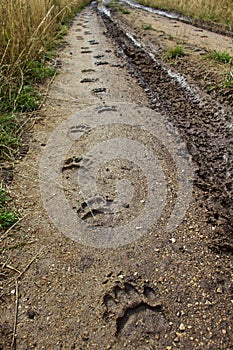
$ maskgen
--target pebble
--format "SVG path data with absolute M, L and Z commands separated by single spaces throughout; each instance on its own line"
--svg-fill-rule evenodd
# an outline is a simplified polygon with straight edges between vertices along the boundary
M 175 238 L 171 238 L 168 240 L 172 243 L 175 243 L 176 241 L 176 239 Z
M 37 313 L 33 310 L 31 309 L 26 312 L 28 313 L 26 313 L 29 319 L 34 319 L 34 318 L 36 314 Z
M 186 329 L 184 324 L 182 322 L 179 327 L 180 332 L 181 331 L 185 331 L 185 329 Z

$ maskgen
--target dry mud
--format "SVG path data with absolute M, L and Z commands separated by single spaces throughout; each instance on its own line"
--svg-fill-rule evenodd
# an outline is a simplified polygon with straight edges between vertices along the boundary
M 196 86 L 191 85 L 166 67 L 156 54 L 156 47 L 150 48 L 147 38 L 140 43 L 133 39 L 123 18 L 110 18 L 91 5 L 73 20 L 65 48 L 59 52 L 57 64 L 61 65 L 61 71 L 50 88 L 47 100 L 34 126 L 28 154 L 16 165 L 10 191 L 17 194 L 16 205 L 21 211 L 22 221 L 2 238 L 2 253 L 0 335 L 0 349 L 124 349 L 230 349 L 232 344 L 231 297 L 232 288 L 230 276 L 232 266 L 229 251 L 233 250 L 229 240 L 230 226 L 231 171 L 230 158 L 231 116 L 228 104 L 220 106 Z M 163 131 L 158 121 L 162 114 L 170 128 L 174 125 L 184 140 L 191 155 L 194 174 L 194 184 L 191 197 L 188 187 L 182 194 L 182 202 L 188 203 L 185 214 L 178 226 L 171 231 L 167 230 L 168 217 L 174 209 L 178 191 L 176 165 L 168 151 L 158 140 Z M 121 140 L 116 149 L 117 159 L 108 159 L 98 170 L 97 185 L 106 205 L 99 210 L 91 200 L 85 200 L 77 183 L 77 169 L 83 168 L 85 154 L 102 142 L 106 145 L 103 154 L 113 155 L 110 144 L 112 140 Z M 101 237 L 90 242 L 76 232 L 77 239 L 71 239 L 61 227 L 69 216 L 66 211 L 61 212 L 60 198 L 66 198 L 76 216 L 98 232 L 108 232 L 109 228 L 122 227 L 122 242 L 113 247 L 105 245 Z M 149 178 L 155 171 L 161 184 L 160 174 L 156 167 L 161 164 L 167 181 L 166 191 L 167 201 L 159 219 L 143 234 L 139 233 L 147 224 L 146 214 L 142 226 L 126 226 L 145 210 L 149 196 Z M 117 155 L 137 148 L 139 142 L 149 149 L 140 159 L 149 157 L 157 166 L 146 173 L 133 162 Z M 68 138 L 75 143 L 66 153 L 60 146 L 60 138 L 64 136 L 62 127 L 68 120 Z M 121 183 L 122 200 L 121 208 L 113 218 L 110 208 L 115 204 L 117 183 Z M 124 245 L 125 235 L 132 231 L 136 238 Z M 134 187 L 134 192 L 124 190 L 124 178 Z M 47 160 L 50 168 L 56 167 L 52 178 L 44 166 Z M 154 195 L 155 201 L 163 197 L 158 188 Z M 51 158 L 45 157 L 47 150 L 52 150 Z M 66 156 L 58 162 L 59 151 Z M 66 197 L 59 197 L 61 186 Z M 123 139 L 130 139 L 125 148 Z M 59 219 L 52 220 L 54 212 Z M 140 129 L 144 124 L 148 129 Z M 92 118 L 95 126 L 91 128 Z M 53 212 L 49 206 L 51 200 Z

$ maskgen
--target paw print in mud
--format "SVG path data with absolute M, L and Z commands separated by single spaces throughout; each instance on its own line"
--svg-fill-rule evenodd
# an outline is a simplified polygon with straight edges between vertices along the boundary
M 141 285 L 129 282 L 125 282 L 116 285 L 107 293 L 104 296 L 103 300 L 105 311 L 103 316 L 106 322 L 114 322 L 115 331 L 114 332 L 116 337 L 132 340 L 141 339 L 152 339 L 158 334 L 166 332 L 169 327 L 169 324 L 165 316 L 165 313 L 162 305 L 158 297 L 158 293 L 153 285 L 149 282 L 145 282 Z
M 81 125 L 75 125 L 71 127 L 70 128 L 68 132 L 68 137 L 73 141 L 74 141 L 78 140 L 80 136 L 84 135 L 84 134 L 89 132 L 91 129 L 92 128 L 88 125 L 84 124 L 79 124 Z

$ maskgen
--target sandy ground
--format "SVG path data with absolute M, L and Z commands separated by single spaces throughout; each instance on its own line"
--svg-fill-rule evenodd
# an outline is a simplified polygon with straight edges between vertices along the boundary
M 58 52 L 58 63 L 62 65 L 60 73 L 52 84 L 46 101 L 32 131 L 29 152 L 16 166 L 11 191 L 17 195 L 15 202 L 21 213 L 23 220 L 2 239 L 3 247 L 18 246 L 14 249 L 3 249 L 1 256 L 4 274 L 1 282 L 0 349 L 124 349 L 231 349 L 232 326 L 230 318 L 231 292 L 230 274 L 231 264 L 230 256 L 214 252 L 208 248 L 215 226 L 208 221 L 208 210 L 202 190 L 195 186 L 181 186 L 182 173 L 186 167 L 188 151 L 177 145 L 179 138 L 165 138 L 163 120 L 160 112 L 151 109 L 151 101 L 145 88 L 138 83 L 138 76 L 130 73 L 125 54 L 107 34 L 108 30 L 94 7 L 89 7 L 76 17 L 66 38 L 66 47 Z M 192 37 L 192 46 L 213 49 L 219 43 L 223 49 L 232 49 L 232 43 L 227 38 L 199 31 L 195 28 L 142 13 L 138 21 L 157 24 L 156 30 L 162 31 L 165 26 L 170 33 Z M 101 198 L 94 196 L 88 181 L 89 172 L 82 173 L 86 166 L 95 171 L 98 164 L 97 188 Z M 175 212 L 179 226 L 171 230 L 166 229 L 179 196 L 184 206 L 179 206 L 184 216 L 179 219 L 179 211 Z M 73 220 L 83 220 L 87 225 L 85 229 L 77 223 L 77 232 Z M 77 181 L 79 169 L 84 182 Z M 177 150 L 186 152 L 177 159 Z M 195 171 L 198 165 L 195 161 L 192 165 Z M 184 159 L 176 170 L 179 159 Z M 111 236 L 112 232 L 117 232 L 117 236 Z M 133 24 L 127 23 L 127 30 Z M 142 220 L 136 224 L 142 213 Z

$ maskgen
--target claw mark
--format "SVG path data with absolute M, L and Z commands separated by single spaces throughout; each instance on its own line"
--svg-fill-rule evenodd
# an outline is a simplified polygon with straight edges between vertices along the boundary
M 85 73 L 91 73 L 96 71 L 93 69 L 84 69 L 80 72 Z
M 81 83 L 91 83 L 95 82 L 99 80 L 99 78 L 85 78 L 81 80 Z
M 80 167 L 80 163 L 82 160 L 82 158 L 75 157 L 71 157 L 73 158 L 70 158 L 66 160 L 65 160 L 64 164 L 62 168 L 62 171 L 69 169 L 78 168 Z
M 91 91 L 91 92 L 96 94 L 97 93 L 103 93 L 107 91 L 107 89 L 105 88 L 96 88 Z
M 104 55 L 102 54 L 98 54 L 100 55 L 95 55 L 94 58 L 99 59 L 104 57 Z
M 98 61 L 94 63 L 96 64 L 95 65 L 99 66 L 102 65 L 106 65 L 110 64 L 106 61 Z
M 117 108 L 114 106 L 104 106 L 106 107 L 102 107 L 98 110 L 98 114 L 100 114 L 104 112 L 109 111 L 117 112 Z
M 69 129 L 68 134 L 69 138 L 72 140 L 78 140 L 78 138 L 84 134 L 89 132 L 91 129 L 92 128 L 88 125 L 84 124 L 80 124 L 80 125 L 73 126 Z
M 115 325 L 115 336 L 118 337 L 134 339 L 136 338 L 151 337 L 153 338 L 155 334 L 163 332 L 167 330 L 169 326 L 169 324 L 165 317 L 164 311 L 161 303 L 158 299 L 157 294 L 158 293 L 154 286 L 149 282 L 145 282 L 141 285 L 132 282 L 124 282 L 115 285 L 109 292 L 104 295 L 103 299 L 103 303 L 105 307 L 105 311 L 103 315 L 106 321 L 114 321 Z
M 94 40 L 91 40 L 89 41 L 90 45 L 98 45 L 100 43 Z

